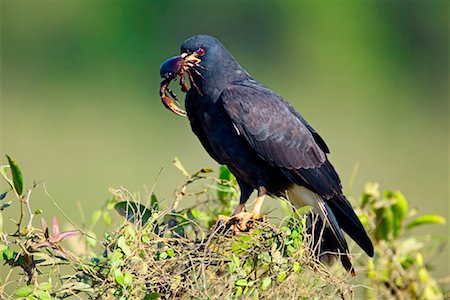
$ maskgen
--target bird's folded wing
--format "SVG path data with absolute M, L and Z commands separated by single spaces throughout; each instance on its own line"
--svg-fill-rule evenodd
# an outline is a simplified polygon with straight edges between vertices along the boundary
M 261 158 L 275 166 L 291 169 L 310 169 L 320 167 L 326 160 L 325 153 L 328 149 L 318 134 L 314 131 L 309 130 L 309 126 L 296 111 L 279 96 L 270 90 L 262 86 L 233 85 L 223 91 L 221 97 L 224 107 L 235 126 Z M 325 150 L 320 147 L 316 141 L 317 137 L 325 146 Z

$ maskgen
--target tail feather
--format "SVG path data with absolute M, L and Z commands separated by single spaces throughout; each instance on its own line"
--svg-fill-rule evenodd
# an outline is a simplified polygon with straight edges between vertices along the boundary
M 338 255 L 342 264 L 347 271 L 353 275 L 355 275 L 355 273 L 348 250 L 346 243 L 343 245 L 339 240 L 331 228 L 325 225 L 321 217 L 315 217 L 313 213 L 310 213 L 307 217 L 307 233 L 312 236 L 314 253 L 321 261 L 332 265 Z
M 349 202 L 344 195 L 339 198 L 333 198 L 325 202 L 331 209 L 338 222 L 339 226 L 371 257 L 373 257 L 374 253 L 373 245 L 364 228 Z
M 316 225 L 310 227 L 310 233 L 314 233 L 313 245 L 318 245 L 316 253 L 319 257 L 324 257 L 333 253 L 338 254 L 343 265 L 347 271 L 354 275 L 354 270 L 352 265 L 347 242 L 341 229 L 342 228 L 369 256 L 373 257 L 373 246 L 363 226 L 359 220 L 345 196 L 334 197 L 328 200 L 324 200 L 318 195 L 304 187 L 295 185 L 287 191 L 289 199 L 294 206 L 298 208 L 305 205 L 312 206 L 315 213 L 319 215 Z
M 325 224 L 323 238 L 321 242 L 323 247 L 327 248 L 332 247 L 329 252 L 336 253 L 338 254 L 345 269 L 353 275 L 355 274 L 351 261 L 347 242 L 345 238 L 337 220 L 332 210 L 328 204 L 328 201 L 326 202 L 320 198 L 318 200 L 319 206 L 322 210 L 324 216 L 322 222 L 325 221 Z

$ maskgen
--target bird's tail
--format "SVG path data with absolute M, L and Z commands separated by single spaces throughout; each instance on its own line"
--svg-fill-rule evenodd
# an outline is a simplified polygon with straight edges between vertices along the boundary
M 371 257 L 373 257 L 374 253 L 373 245 L 364 228 L 362 224 L 357 216 L 348 200 L 342 195 L 326 201 L 327 206 L 330 208 L 335 217 L 338 222 L 339 226 Z
M 307 215 L 307 233 L 311 238 L 311 248 L 314 254 L 320 261 L 329 265 L 333 265 L 338 257 L 339 257 L 344 268 L 354 276 L 355 272 L 351 260 L 347 244 L 342 235 L 342 231 L 339 228 L 327 226 L 320 215 L 313 213 Z M 338 233 L 336 235 L 336 228 Z
M 313 248 L 316 254 L 321 260 L 328 263 L 333 262 L 335 257 L 339 257 L 345 269 L 353 275 L 354 271 L 352 264 L 347 243 L 341 228 L 354 239 L 369 256 L 373 256 L 373 246 L 363 227 L 348 201 L 344 196 L 336 197 L 336 199 L 324 200 L 318 195 L 304 187 L 296 185 L 287 191 L 290 202 L 297 208 L 306 205 L 313 207 L 313 213 L 308 216 L 308 227 L 307 232 L 312 235 Z

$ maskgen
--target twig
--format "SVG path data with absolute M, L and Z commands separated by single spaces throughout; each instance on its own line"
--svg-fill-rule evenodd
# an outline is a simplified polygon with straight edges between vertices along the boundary
M 97 241 L 99 241 L 97 238 L 92 236 L 87 233 L 86 233 L 69 217 L 61 208 L 53 198 L 48 192 L 44 183 L 43 185 L 45 194 L 46 194 L 58 210 L 79 232 L 84 235 Z
M 27 225 L 27 231 L 29 232 L 31 229 L 33 219 L 35 214 L 32 212 L 30 204 L 30 197 L 33 190 L 31 189 L 29 189 L 27 193 L 27 195 L 25 201 L 28 211 L 28 212 L 30 216 L 29 221 Z

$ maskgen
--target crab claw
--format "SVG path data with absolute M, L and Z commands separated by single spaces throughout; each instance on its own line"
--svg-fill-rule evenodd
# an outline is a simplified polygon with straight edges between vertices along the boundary
M 160 69 L 160 76 L 165 79 L 161 83 L 160 90 L 160 94 L 162 102 L 164 106 L 176 114 L 181 116 L 185 116 L 186 112 L 180 108 L 177 100 L 175 94 L 171 92 L 168 88 L 170 82 L 176 79 L 180 75 L 182 75 L 182 71 L 183 59 L 181 56 L 174 56 L 161 64 Z M 169 92 L 170 96 L 166 94 Z
M 186 112 L 177 105 L 177 98 L 173 99 L 169 96 L 166 93 L 168 89 L 168 86 L 172 79 L 171 77 L 168 77 L 161 82 L 160 95 L 163 105 L 174 113 L 180 116 L 186 116 Z

